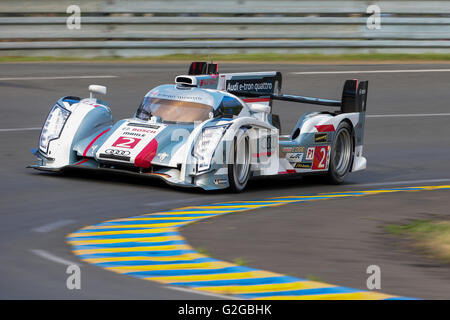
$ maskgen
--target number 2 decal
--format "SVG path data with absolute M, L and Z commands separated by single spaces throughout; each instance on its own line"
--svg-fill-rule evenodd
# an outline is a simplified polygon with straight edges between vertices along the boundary
M 125 148 L 132 149 L 142 140 L 140 139 L 128 137 L 120 137 L 111 145 L 114 147 Z
M 319 147 L 315 147 L 314 158 L 312 168 L 312 170 L 323 170 L 327 168 L 327 166 L 328 146 L 317 146 Z

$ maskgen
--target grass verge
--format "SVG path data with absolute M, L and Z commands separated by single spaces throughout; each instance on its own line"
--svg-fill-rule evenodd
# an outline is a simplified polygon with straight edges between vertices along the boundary
M 450 221 L 416 220 L 408 224 L 400 225 L 394 225 L 394 224 L 385 226 L 385 230 L 395 235 L 408 237 L 414 240 L 417 247 L 421 249 L 431 257 L 450 263 Z
M 312 54 L 291 54 L 269 53 L 254 53 L 252 54 L 221 54 L 213 55 L 175 54 L 159 56 L 139 57 L 98 57 L 92 58 L 70 57 L 38 57 L 0 56 L 0 62 L 72 62 L 142 62 L 165 61 L 171 62 L 178 61 L 182 62 L 191 61 L 210 61 L 211 59 L 215 61 L 246 62 L 267 62 L 290 63 L 340 63 L 363 62 L 367 63 L 394 62 L 450 62 L 450 54 L 400 54 L 396 53 L 390 54 L 384 53 L 362 54 L 342 54 L 334 55 Z
M 249 262 L 244 258 L 237 258 L 232 261 L 232 262 L 237 265 L 240 266 L 247 266 Z

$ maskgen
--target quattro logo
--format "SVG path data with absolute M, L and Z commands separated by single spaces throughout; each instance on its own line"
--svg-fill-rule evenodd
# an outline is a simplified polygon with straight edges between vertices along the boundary
M 120 137 L 111 145 L 114 147 L 125 148 L 132 149 L 138 144 L 141 139 L 130 137 Z
M 105 150 L 105 153 L 108 154 L 122 156 L 126 156 L 130 155 L 130 151 L 121 150 L 113 149 L 109 149 Z

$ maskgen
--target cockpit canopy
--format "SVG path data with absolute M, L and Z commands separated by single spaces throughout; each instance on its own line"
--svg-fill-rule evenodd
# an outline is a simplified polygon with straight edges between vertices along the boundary
M 164 85 L 151 90 L 144 98 L 139 107 L 136 113 L 136 117 L 143 120 L 148 120 L 153 116 L 159 117 L 164 122 L 181 122 L 185 123 L 200 122 L 213 118 L 231 118 L 239 114 L 243 107 L 239 100 L 231 96 L 217 92 L 195 88 L 182 88 L 172 85 Z
M 137 112 L 137 118 L 144 120 L 149 120 L 151 116 L 155 116 L 160 117 L 163 122 L 187 122 L 204 121 L 213 117 L 213 110 L 212 106 L 205 104 L 180 100 L 164 99 L 152 97 L 145 97 L 140 106 Z

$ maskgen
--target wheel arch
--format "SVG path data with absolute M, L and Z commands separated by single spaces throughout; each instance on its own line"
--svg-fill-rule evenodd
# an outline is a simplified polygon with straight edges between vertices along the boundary
M 349 124 L 350 128 L 351 128 L 352 146 L 352 155 L 351 159 L 350 168 L 349 172 L 353 172 L 352 171 L 354 161 L 354 157 L 356 145 L 355 133 L 355 129 L 353 124 L 351 120 L 347 118 L 345 118 L 339 123 L 338 128 L 340 124 L 344 122 L 348 124 Z

